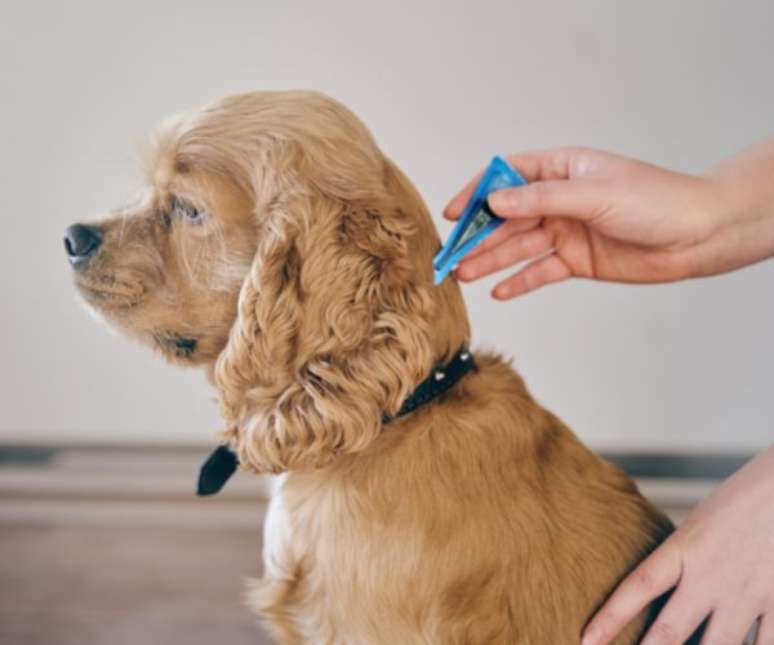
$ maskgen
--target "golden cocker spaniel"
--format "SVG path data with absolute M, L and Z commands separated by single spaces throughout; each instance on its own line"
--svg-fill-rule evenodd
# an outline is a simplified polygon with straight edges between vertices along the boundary
M 110 323 L 180 364 L 205 367 L 218 393 L 227 442 L 245 469 L 278 475 L 267 518 L 263 578 L 251 584 L 250 601 L 280 643 L 459 644 L 509 643 L 558 645 L 576 643 L 585 623 L 623 575 L 672 530 L 669 521 L 643 498 L 627 476 L 586 449 L 559 420 L 536 403 L 510 365 L 498 355 L 474 352 L 476 367 L 441 396 L 388 423 L 417 385 L 470 341 L 470 327 L 459 287 L 451 278 L 434 287 L 432 259 L 440 244 L 430 214 L 413 185 L 379 149 L 363 124 L 341 104 L 314 92 L 261 92 L 230 97 L 165 124 L 155 138 L 148 161 L 148 188 L 141 200 L 95 223 L 69 227 L 65 243 L 77 286 L 86 301 Z M 634 643 L 648 617 L 642 615 L 617 642 Z

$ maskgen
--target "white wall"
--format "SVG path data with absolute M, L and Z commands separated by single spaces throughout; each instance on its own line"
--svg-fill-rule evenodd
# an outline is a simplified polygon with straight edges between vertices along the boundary
M 494 153 L 572 143 L 603 147 L 689 171 L 699 171 L 774 130 L 774 5 L 768 0 L 738 3 L 703 0 L 548 2 L 411 2 L 403 9 L 386 2 L 156 2 L 6 3 L 0 30 L 0 274 L 3 313 L 0 322 L 0 441 L 23 440 L 208 440 L 220 424 L 202 375 L 168 367 L 140 348 L 93 323 L 76 301 L 60 237 L 66 225 L 122 203 L 139 186 L 135 147 L 162 117 L 230 93 L 254 89 L 303 87 L 321 89 L 344 101 L 368 123 L 383 147 L 415 181 L 436 214 L 451 194 Z M 490 281 L 465 288 L 477 340 L 511 355 L 536 395 L 596 447 L 714 449 L 759 447 L 772 441 L 774 410 L 774 261 L 723 277 L 668 286 L 625 287 L 572 281 L 503 305 L 488 299 Z

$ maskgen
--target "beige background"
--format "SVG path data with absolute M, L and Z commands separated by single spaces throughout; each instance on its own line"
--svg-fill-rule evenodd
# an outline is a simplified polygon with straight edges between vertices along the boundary
M 162 117 L 230 93 L 255 89 L 304 87 L 324 90 L 348 104 L 366 121 L 383 147 L 412 177 L 434 211 L 494 153 L 565 144 L 582 144 L 607 148 L 696 173 L 774 129 L 774 5 L 768 0 L 737 2 L 694 0 L 463 3 L 305 2 L 140 2 L 5 3 L 0 30 L 0 288 L 3 303 L 0 324 L 0 441 L 208 441 L 220 424 L 202 374 L 167 367 L 149 353 L 99 327 L 76 302 L 61 241 L 63 227 L 126 201 L 140 184 L 136 146 Z M 597 448 L 755 449 L 772 441 L 774 410 L 774 261 L 723 277 L 674 285 L 638 288 L 571 282 L 503 305 L 487 296 L 492 280 L 465 288 L 477 341 L 510 354 L 536 395 Z

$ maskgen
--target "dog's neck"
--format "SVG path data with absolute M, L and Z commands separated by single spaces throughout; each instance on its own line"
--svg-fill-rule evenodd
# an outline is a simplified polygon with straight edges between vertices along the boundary
M 401 407 L 395 415 L 382 415 L 382 423 L 387 424 L 395 419 L 411 413 L 444 394 L 468 373 L 477 369 L 472 355 L 464 345 L 457 352 L 448 363 L 436 365 L 429 375 L 422 381 L 403 403 Z M 226 445 L 220 445 L 206 460 L 200 471 L 197 488 L 197 496 L 207 496 L 219 492 L 238 467 L 239 463 L 235 454 Z

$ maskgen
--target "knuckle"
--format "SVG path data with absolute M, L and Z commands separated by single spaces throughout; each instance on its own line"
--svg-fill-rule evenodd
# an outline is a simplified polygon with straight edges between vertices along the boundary
M 673 624 L 665 621 L 657 621 L 651 628 L 644 642 L 648 645 L 678 645 L 682 642 L 680 638 L 677 630 Z
M 653 589 L 655 585 L 655 582 L 652 574 L 649 569 L 642 567 L 633 572 L 630 579 L 632 586 L 639 590 L 645 591 L 649 591 Z
M 702 642 L 702 645 L 727 645 L 739 642 L 740 636 L 736 633 L 728 629 L 723 628 L 705 636 Z
M 503 268 L 513 263 L 510 256 L 510 250 L 503 245 L 496 247 L 489 253 L 492 255 L 488 268 L 495 269 Z
M 592 152 L 593 152 L 591 148 L 576 145 L 563 148 L 563 172 L 569 177 L 574 175 L 578 166 L 581 165 L 583 160 L 591 156 Z
M 542 182 L 536 182 L 529 185 L 524 205 L 528 213 L 540 213 L 544 211 L 548 201 L 549 195 L 546 184 Z
M 594 642 L 606 643 L 612 640 L 620 629 L 615 627 L 622 624 L 621 619 L 608 608 L 604 608 L 595 616 L 592 624 L 586 630 L 594 634 Z
M 536 252 L 541 253 L 552 248 L 554 245 L 554 239 L 553 234 L 544 228 L 540 228 L 536 233 L 533 239 Z
M 731 640 L 726 640 L 726 636 L 722 634 L 708 636 L 710 637 L 705 636 L 702 641 L 702 645 L 729 645 L 734 642 Z
M 568 164 L 569 154 L 565 149 L 557 151 L 550 159 L 545 170 L 545 179 L 553 179 L 566 177 Z
M 520 255 L 525 258 L 532 257 L 535 253 L 535 245 L 533 241 L 528 238 L 524 238 L 519 240 L 518 241 L 518 246 L 520 251 Z
M 518 244 L 522 252 L 531 255 L 536 251 L 541 241 L 542 234 L 542 230 L 538 230 L 522 234 L 517 236 Z

